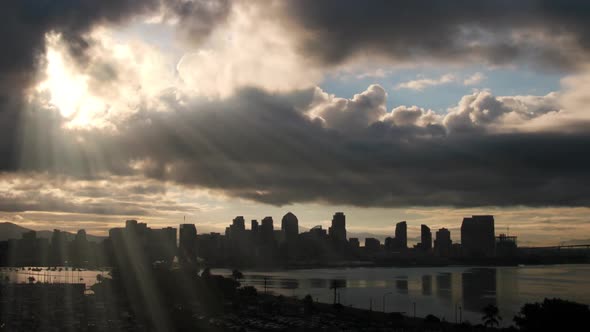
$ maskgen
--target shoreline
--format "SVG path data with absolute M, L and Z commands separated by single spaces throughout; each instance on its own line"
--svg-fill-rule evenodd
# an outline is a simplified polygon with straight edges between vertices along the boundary
M 576 260 L 572 261 L 568 260 L 560 260 L 558 261 L 524 261 L 511 263 L 491 262 L 472 263 L 464 262 L 456 262 L 444 264 L 381 264 L 369 262 L 360 262 L 356 263 L 346 262 L 330 264 L 303 264 L 283 265 L 261 266 L 251 265 L 253 266 L 213 265 L 203 265 L 213 269 L 232 269 L 266 271 L 279 271 L 298 270 L 321 269 L 339 269 L 362 268 L 426 268 L 449 267 L 508 267 L 531 266 L 545 266 L 568 265 L 579 265 L 590 264 L 590 260 Z

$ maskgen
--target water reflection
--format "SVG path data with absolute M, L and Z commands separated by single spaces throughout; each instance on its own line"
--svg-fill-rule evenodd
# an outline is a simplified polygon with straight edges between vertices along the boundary
M 314 278 L 310 278 L 312 279 L 308 279 L 308 283 L 310 286 L 310 288 L 317 288 L 321 289 L 324 288 L 328 288 L 329 282 L 328 284 L 328 280 L 324 279 Z
M 464 309 L 472 311 L 481 311 L 486 305 L 491 304 L 496 305 L 496 269 L 486 268 L 474 268 L 462 273 L 462 284 Z
M 302 297 L 310 293 L 314 299 L 331 304 L 334 299 L 334 290 L 329 288 L 332 280 L 340 280 L 345 286 L 336 290 L 341 303 L 367 309 L 372 305 L 382 307 L 384 294 L 394 292 L 395 296 L 388 296 L 385 301 L 389 311 L 413 312 L 413 302 L 417 305 L 418 316 L 424 316 L 431 313 L 454 322 L 455 306 L 463 306 L 463 319 L 469 320 L 473 323 L 479 323 L 481 319 L 481 309 L 488 304 L 495 304 L 499 307 L 504 324 L 510 325 L 513 317 L 524 303 L 538 301 L 542 301 L 544 297 L 558 297 L 584 303 L 590 303 L 590 265 L 563 266 L 482 268 L 456 267 L 422 268 L 364 268 L 297 270 L 265 272 L 244 272 L 246 278 L 241 282 L 245 285 L 252 285 L 264 291 L 264 278 L 267 277 L 267 288 L 278 294 Z M 231 274 L 231 269 L 222 273 Z
M 56 267 L 52 268 L 46 267 L 24 267 L 22 268 L 0 268 L 0 278 L 2 281 L 6 281 L 14 283 L 26 283 L 30 282 L 51 283 L 82 283 L 89 287 L 93 285 L 97 282 L 97 275 L 108 276 L 108 270 L 89 270 L 77 269 L 66 267 Z
M 281 279 L 279 282 L 279 284 L 280 288 L 285 289 L 298 289 L 299 287 L 299 281 L 295 279 Z
M 400 279 L 396 280 L 396 288 L 400 294 L 407 294 L 408 292 L 408 280 L 403 280 L 405 279 L 399 280 Z
M 450 303 L 452 298 L 452 273 L 440 273 L 436 276 L 437 292 L 437 296 L 446 302 Z
M 422 295 L 426 296 L 430 296 L 432 293 L 432 276 L 430 275 L 423 275 L 422 278 Z

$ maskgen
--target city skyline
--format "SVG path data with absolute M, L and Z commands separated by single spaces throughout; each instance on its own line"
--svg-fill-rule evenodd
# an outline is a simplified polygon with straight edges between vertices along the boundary
M 400 221 L 407 222 L 408 243 L 413 245 L 421 241 L 421 226 L 425 224 L 432 228 L 432 237 L 434 241 L 434 233 L 441 228 L 445 228 L 451 231 L 452 240 L 460 243 L 461 221 L 465 215 L 479 215 L 494 214 L 496 218 L 496 228 L 502 233 L 511 233 L 519 236 L 519 241 L 522 245 L 535 246 L 552 246 L 564 243 L 588 243 L 590 240 L 583 236 L 574 236 L 570 238 L 561 236 L 556 239 L 554 235 L 548 234 L 547 239 L 535 240 L 529 232 L 536 226 L 526 226 L 510 220 L 504 220 L 505 212 L 497 214 L 498 210 L 492 209 L 487 210 L 483 209 L 443 209 L 440 216 L 435 216 L 421 219 L 411 220 L 412 219 L 392 221 L 387 225 L 376 228 L 366 227 L 367 221 L 362 220 L 363 214 L 346 213 L 347 217 L 347 230 L 359 238 L 370 237 L 377 237 L 382 241 L 395 232 L 395 226 Z M 237 216 L 233 216 L 227 220 L 213 223 L 209 222 L 199 222 L 183 216 L 177 221 L 166 220 L 162 221 L 148 217 L 134 217 L 137 219 L 159 227 L 177 226 L 183 223 L 195 224 L 198 228 L 206 233 L 213 232 L 223 233 L 227 224 Z M 15 224 L 38 231 L 50 231 L 54 228 L 76 233 L 85 223 L 76 224 L 46 223 L 28 225 L 16 222 Z M 330 218 L 321 219 L 316 222 L 310 221 L 300 218 L 300 214 L 295 213 L 299 221 L 299 233 L 303 232 L 320 225 L 327 231 L 331 223 Z M 108 236 L 108 230 L 119 225 L 121 218 L 101 223 L 99 230 L 93 230 L 93 228 L 84 228 L 89 234 L 99 236 Z M 244 217 L 249 228 L 249 220 L 256 220 L 261 221 L 266 215 L 280 221 L 286 211 L 291 212 L 280 208 L 274 208 L 274 214 L 250 215 L 243 214 L 238 216 Z M 519 218 L 526 218 L 524 211 L 513 213 Z M 43 228 L 43 224 L 49 227 Z M 306 215 L 304 210 L 302 215 Z
M 21 235 L 0 242 L 0 266 L 71 266 L 88 268 L 106 266 L 128 265 L 137 262 L 167 265 L 218 267 L 222 266 L 259 267 L 279 266 L 288 267 L 372 264 L 399 265 L 476 264 L 514 264 L 518 262 L 530 262 L 539 263 L 539 256 L 547 262 L 581 259 L 574 250 L 572 255 L 560 252 L 559 248 L 518 248 L 517 236 L 502 233 L 496 234 L 494 215 L 476 215 L 463 218 L 461 225 L 460 242 L 453 242 L 448 229 L 442 228 L 437 231 L 434 240 L 430 229 L 427 225 L 421 224 L 420 241 L 412 246 L 408 241 L 406 221 L 397 222 L 394 233 L 382 240 L 367 235 L 362 239 L 348 232 L 346 226 L 346 215 L 342 212 L 335 212 L 327 230 L 320 225 L 300 232 L 297 217 L 289 211 L 281 219 L 276 228 L 272 217 L 266 216 L 259 222 L 253 219 L 249 229 L 243 216 L 236 216 L 223 232 L 199 232 L 195 224 L 183 223 L 176 227 L 154 228 L 149 224 L 132 219 L 125 221 L 124 226 L 109 229 L 108 236 L 98 241 L 89 241 L 85 229 L 79 229 L 73 238 L 59 229 L 54 229 L 50 239 L 38 237 L 36 231 L 24 231 Z M 590 244 L 584 244 L 578 248 L 587 248 Z
M 227 234 L 233 230 L 238 232 L 253 231 L 258 231 L 263 228 L 265 223 L 273 229 L 282 233 L 286 242 L 288 237 L 292 240 L 303 233 L 307 233 L 317 228 L 325 230 L 327 236 L 339 238 L 343 241 L 348 241 L 352 238 L 363 239 L 376 237 L 383 245 L 388 246 L 387 242 L 388 238 L 395 241 L 391 243 L 392 249 L 399 248 L 418 248 L 419 250 L 432 251 L 441 232 L 447 234 L 442 236 L 446 239 L 459 244 L 463 243 L 464 222 L 479 218 L 492 218 L 492 234 L 494 234 L 495 225 L 494 216 L 490 215 L 474 215 L 470 217 L 463 217 L 461 222 L 458 222 L 456 227 L 449 228 L 443 227 L 430 229 L 429 225 L 421 224 L 417 231 L 418 232 L 417 236 L 407 236 L 417 233 L 407 226 L 407 221 L 397 221 L 389 233 L 377 234 L 366 232 L 350 232 L 347 227 L 346 214 L 342 212 L 336 212 L 327 226 L 319 224 L 312 227 L 300 226 L 296 215 L 289 210 L 275 225 L 273 216 L 268 216 L 258 219 L 248 219 L 241 215 L 234 217 L 228 227 L 226 223 L 222 229 L 201 229 L 198 223 L 192 223 L 184 218 L 181 223 L 163 226 L 159 229 L 175 229 L 178 242 L 183 236 L 183 229 L 190 234 Z M 116 226 L 108 229 L 106 234 L 100 235 L 87 233 L 86 229 L 79 229 L 68 234 L 78 234 L 83 233 L 84 239 L 87 235 L 93 235 L 97 239 L 108 238 L 111 232 L 121 228 Z M 496 235 L 518 237 L 515 233 L 510 234 L 510 229 L 499 228 Z M 333 230 L 334 220 L 338 220 L 337 225 L 340 230 Z M 128 219 L 126 223 L 138 223 L 137 219 Z M 45 230 L 28 229 L 28 232 L 51 231 Z M 19 236 L 6 237 L 7 240 L 16 240 Z M 61 229 L 55 228 L 52 232 L 68 232 Z M 481 239 L 474 241 L 475 246 L 481 245 Z M 149 224 L 143 221 L 140 224 L 145 226 Z M 425 247 L 421 244 L 425 242 L 430 243 Z M 564 242 L 552 244 L 561 246 Z M 453 236 L 453 229 L 457 234 Z
M 385 234 L 395 220 L 406 220 L 413 233 L 421 223 L 456 230 L 455 221 L 464 215 L 493 214 L 531 246 L 590 239 L 590 205 L 589 178 L 590 112 L 586 98 L 590 85 L 590 49 L 587 42 L 588 3 L 581 0 L 558 2 L 527 0 L 516 3 L 491 1 L 377 1 L 370 5 L 352 1 L 325 1 L 320 5 L 312 1 L 164 0 L 64 3 L 10 2 L 0 13 L 0 33 L 7 42 L 0 66 L 0 220 L 36 229 L 87 229 L 90 233 L 104 234 L 121 219 L 142 219 L 161 226 L 174 225 L 184 217 L 214 231 L 238 214 L 279 216 L 284 211 L 297 211 L 301 226 L 328 225 L 331 211 L 347 211 L 350 231 Z
M 286 330 L 373 331 L 503 331 L 572 330 L 589 324 L 590 274 L 590 0 L 0 0 L 0 331 L 281 331 Z

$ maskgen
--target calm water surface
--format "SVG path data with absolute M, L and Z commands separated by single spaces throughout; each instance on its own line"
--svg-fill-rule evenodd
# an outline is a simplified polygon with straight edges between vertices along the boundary
M 590 304 L 590 265 L 552 265 L 546 266 L 501 267 L 435 267 L 413 268 L 363 268 L 317 269 L 279 271 L 244 271 L 245 278 L 241 283 L 254 286 L 260 291 L 264 291 L 265 279 L 267 291 L 288 296 L 302 297 L 310 293 L 317 301 L 329 303 L 333 302 L 333 291 L 329 288 L 332 280 L 340 280 L 346 287 L 339 290 L 340 304 L 368 309 L 404 312 L 409 315 L 413 315 L 415 302 L 417 317 L 432 314 L 453 322 L 461 314 L 463 319 L 475 323 L 481 322 L 481 309 L 488 304 L 498 305 L 505 326 L 512 324 L 512 319 L 524 303 L 541 301 L 546 297 L 555 297 Z M 212 273 L 229 274 L 229 270 L 213 270 Z
M 10 282 L 23 283 L 28 282 L 30 277 L 34 278 L 35 282 L 60 283 L 82 283 L 86 284 L 86 287 L 90 287 L 97 282 L 97 275 L 101 273 L 104 277 L 108 277 L 108 271 L 92 270 L 80 270 L 69 268 L 67 271 L 64 267 L 55 269 L 40 268 L 42 271 L 36 271 L 31 268 L 27 267 L 23 269 L 21 268 L 0 268 L 0 277 L 2 278 L 9 277 Z
M 333 302 L 333 291 L 329 288 L 332 280 L 339 280 L 345 287 L 338 290 L 340 301 L 343 305 L 390 312 L 395 311 L 413 315 L 415 302 L 416 315 L 422 317 L 431 313 L 452 323 L 461 312 L 463 319 L 479 324 L 481 318 L 481 309 L 490 303 L 499 306 L 504 326 L 512 324 L 512 318 L 524 303 L 541 301 L 546 297 L 557 297 L 590 305 L 590 265 L 551 265 L 545 266 L 502 267 L 435 267 L 413 268 L 364 268 L 314 269 L 279 271 L 243 271 L 245 278 L 241 284 L 254 286 L 263 293 L 265 286 L 268 292 L 301 298 L 307 294 L 311 294 L 313 298 L 321 302 L 329 303 Z M 8 276 L 11 282 L 26 282 L 31 275 L 36 281 L 47 282 L 80 282 L 90 286 L 95 283 L 97 274 L 107 275 L 106 271 L 87 270 L 81 271 L 53 271 L 45 269 L 41 271 L 32 271 L 27 269 L 0 269 L 0 276 L 4 277 Z M 214 269 L 211 273 L 229 275 L 232 271 L 221 269 Z

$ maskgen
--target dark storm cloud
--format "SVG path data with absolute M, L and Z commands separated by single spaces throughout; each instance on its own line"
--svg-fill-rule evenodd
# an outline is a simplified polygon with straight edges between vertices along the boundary
M 179 26 L 184 33 L 186 38 L 197 43 L 201 41 L 205 37 L 211 33 L 218 23 L 226 20 L 230 13 L 232 3 L 231 0 L 206 0 L 198 1 L 176 0 L 166 0 L 166 7 L 173 16 L 179 20 Z
M 69 157 L 58 162 L 39 159 L 28 165 L 43 165 L 42 169 L 85 177 L 97 172 L 132 174 L 140 173 L 149 178 L 222 191 L 228 195 L 278 205 L 300 202 L 317 202 L 363 206 L 436 206 L 443 205 L 464 206 L 508 206 L 521 205 L 590 206 L 590 158 L 586 152 L 590 139 L 588 134 L 523 133 L 494 134 L 482 129 L 450 133 L 442 124 L 432 124 L 421 127 L 409 124 L 397 125 L 391 121 L 378 121 L 369 126 L 352 131 L 332 129 L 319 119 L 311 119 L 305 110 L 308 105 L 318 102 L 314 89 L 290 94 L 270 94 L 254 89 L 243 89 L 235 96 L 223 101 L 166 98 L 170 112 L 143 110 L 120 126 L 117 134 L 84 131 L 70 135 L 84 137 L 83 143 L 57 144 L 53 151 Z M 87 160 L 88 151 L 99 152 L 95 160 Z M 361 104 L 355 111 L 372 113 Z M 350 103 L 342 108 L 351 113 Z
M 94 24 L 121 22 L 133 15 L 159 8 L 159 1 L 5 1 L 0 6 L 0 35 L 6 46 L 0 57 L 0 171 L 17 173 L 23 171 L 98 181 L 107 179 L 110 185 L 69 188 L 67 198 L 49 193 L 37 194 L 33 183 L 17 195 L 0 191 L 0 210 L 72 211 L 77 213 L 150 214 L 158 211 L 179 211 L 184 209 L 153 198 L 150 193 L 158 193 L 158 187 L 142 186 L 113 190 L 124 185 L 124 176 L 140 174 L 150 179 L 218 190 L 229 195 L 277 205 L 301 202 L 317 202 L 363 206 L 453 205 L 457 206 L 516 205 L 590 206 L 590 168 L 588 123 L 578 122 L 569 135 L 545 132 L 499 134 L 487 128 L 500 123 L 508 114 L 521 116 L 525 121 L 530 114 L 514 112 L 508 101 L 483 93 L 466 96 L 465 107 L 460 107 L 440 122 L 436 114 L 419 108 L 398 108 L 387 116 L 384 89 L 375 85 L 350 100 L 333 100 L 313 89 L 275 95 L 260 90 L 245 88 L 224 100 L 190 98 L 174 90 L 157 101 L 165 105 L 157 111 L 144 108 L 116 125 L 116 131 L 93 129 L 63 129 L 64 121 L 58 111 L 22 101 L 22 92 L 29 86 L 45 49 L 45 32 L 62 32 L 72 55 L 84 65 L 86 51 L 91 43 L 86 34 Z M 587 23 L 588 5 L 580 1 L 550 2 L 525 0 L 519 1 L 417 1 L 395 2 L 301 1 L 288 4 L 306 53 L 320 58 L 324 63 L 335 64 L 363 50 L 402 59 L 418 57 L 452 60 L 483 59 L 495 64 L 531 57 L 563 68 L 572 65 L 589 47 Z M 219 1 L 217 6 L 170 0 L 168 9 L 182 20 L 197 38 L 210 32 L 210 25 L 226 19 L 228 2 Z M 575 46 L 571 54 L 557 49 L 558 44 L 518 43 L 508 36 L 515 31 L 534 30 L 547 34 L 551 28 L 555 36 L 571 37 Z M 105 81 L 117 78 L 117 70 L 100 69 Z M 556 111 L 554 104 L 546 103 L 537 113 Z M 189 22 L 192 16 L 201 18 L 199 23 Z M 78 197 L 88 202 L 72 201 Z
M 433 115 L 417 108 L 411 112 L 423 112 L 400 120 L 392 116 L 368 125 L 359 125 L 357 119 L 365 116 L 353 115 L 346 117 L 357 126 L 353 131 L 337 117 L 338 129 L 323 120 L 310 116 L 310 109 L 330 109 L 331 116 L 337 104 L 341 112 L 374 114 L 382 105 L 364 100 L 372 96 L 379 100 L 378 87 L 373 86 L 353 99 L 330 100 L 313 89 L 284 94 L 272 94 L 256 89 L 242 89 L 234 96 L 224 100 L 212 100 L 179 96 L 173 91 L 161 98 L 169 111 L 165 112 L 143 109 L 119 125 L 116 132 L 99 130 L 64 130 L 59 116 L 46 110 L 26 111 L 29 127 L 19 147 L 18 165 L 3 170 L 66 175 L 91 181 L 103 181 L 113 175 L 139 174 L 157 181 L 167 181 L 186 186 L 219 190 L 228 195 L 276 205 L 305 202 L 314 202 L 363 206 L 512 206 L 519 205 L 590 206 L 590 157 L 587 153 L 590 137 L 587 130 L 569 134 L 545 133 L 519 133 L 497 134 L 479 126 L 471 126 L 469 130 L 451 129 L 440 122 L 417 126 L 417 119 Z M 479 113 L 480 104 L 496 106 L 497 112 L 508 112 L 507 107 L 515 100 L 497 98 L 485 93 L 463 97 L 476 100 L 458 111 Z M 114 191 L 110 196 L 117 201 L 136 200 L 144 204 L 147 192 L 158 193 L 158 186 L 126 186 L 124 191 Z M 95 198 L 107 195 L 110 188 L 125 185 L 113 179 L 110 186 L 81 187 L 72 192 L 73 197 Z M 88 205 L 95 213 L 107 205 Z
M 402 60 L 430 59 L 446 61 L 485 61 L 492 64 L 504 64 L 519 60 L 530 60 L 538 65 L 562 68 L 573 68 L 581 59 L 587 59 L 590 51 L 590 2 L 583 0 L 554 1 L 550 0 L 406 0 L 398 1 L 382 0 L 372 1 L 338 0 L 319 1 L 309 0 L 292 0 L 285 4 L 284 15 L 286 20 L 291 21 L 300 38 L 303 52 L 327 64 L 337 64 L 354 55 L 369 54 L 378 54 Z

